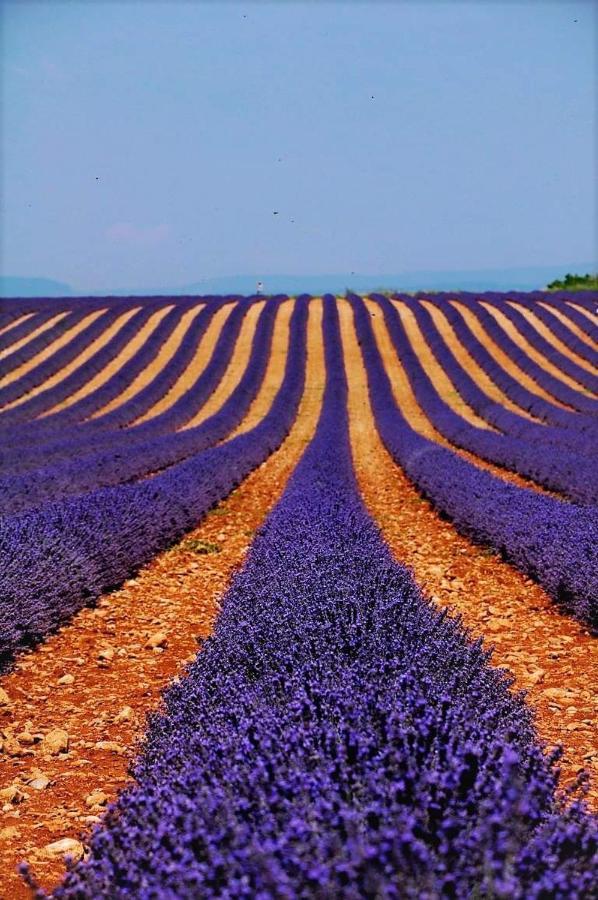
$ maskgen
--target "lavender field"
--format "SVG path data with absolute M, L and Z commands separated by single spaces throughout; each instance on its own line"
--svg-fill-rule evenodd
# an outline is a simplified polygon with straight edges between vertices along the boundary
M 1 897 L 130 898 L 590 898 L 598 877 L 598 753 L 595 736 L 598 659 L 598 294 L 554 293 L 97 298 L 6 300 L 0 312 L 0 548 L 1 879 Z

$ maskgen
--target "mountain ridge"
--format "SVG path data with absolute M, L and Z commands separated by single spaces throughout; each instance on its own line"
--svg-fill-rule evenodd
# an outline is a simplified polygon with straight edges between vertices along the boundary
M 124 288 L 108 290 L 80 289 L 54 279 L 0 276 L 0 297 L 68 296 L 174 296 L 210 294 L 250 294 L 255 292 L 258 280 L 262 282 L 264 293 L 312 294 L 341 293 L 348 289 L 359 293 L 378 290 L 430 291 L 539 290 L 555 278 L 564 276 L 566 272 L 595 272 L 598 264 L 585 262 L 569 264 L 452 271 L 448 270 L 436 271 L 426 270 L 392 274 L 335 273 L 314 275 L 277 274 L 218 276 L 207 277 L 184 285 L 165 287 Z

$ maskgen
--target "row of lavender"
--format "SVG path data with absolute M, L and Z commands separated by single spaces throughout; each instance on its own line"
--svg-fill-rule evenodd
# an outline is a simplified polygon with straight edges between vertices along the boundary
M 146 362 L 150 346 L 144 348 L 99 391 L 81 400 L 59 413 L 35 421 L 31 424 L 7 430 L 12 416 L 37 415 L 50 405 L 63 398 L 67 391 L 79 386 L 86 372 L 96 370 L 95 358 L 115 355 L 119 334 L 106 347 L 62 384 L 7 413 L 0 414 L 0 429 L 4 423 L 4 471 L 9 472 L 29 469 L 42 459 L 46 464 L 51 460 L 75 454 L 80 458 L 87 450 L 90 441 L 94 450 L 108 443 L 112 446 L 121 439 L 120 431 L 113 432 L 132 421 L 131 415 L 145 411 L 139 403 L 129 403 L 105 416 L 90 421 L 83 421 L 103 404 L 114 398 L 141 369 L 141 365 Z M 164 424 L 163 432 L 181 423 L 181 415 L 176 423 L 172 414 L 152 423 L 150 430 L 156 431 L 157 426 Z M 68 436 L 52 443 L 51 436 L 72 422 L 77 422 L 76 435 L 69 430 Z M 54 372 L 62 363 L 63 350 L 39 367 L 45 371 L 52 362 Z M 186 304 L 178 305 L 168 318 L 181 315 Z M 168 387 L 168 380 L 155 378 L 156 386 Z M 73 343 L 80 353 L 83 336 L 79 336 Z M 160 336 L 156 332 L 155 341 L 147 341 L 148 345 L 158 345 Z M 182 413 L 187 403 L 185 398 L 177 408 Z M 111 429 L 98 438 L 97 429 Z M 205 325 L 210 314 L 206 310 L 202 320 Z M 133 431 L 141 438 L 147 429 Z M 584 427 L 578 414 L 576 428 Z M 122 330 L 131 334 L 133 330 L 129 327 Z M 194 390 L 194 396 L 201 396 L 201 391 Z M 218 353 L 218 358 L 224 360 L 224 354 Z M 203 329 L 199 326 L 196 331 L 201 334 Z M 158 396 L 155 390 L 151 394 L 154 398 Z M 168 320 L 158 329 L 168 325 Z M 29 382 L 30 374 L 24 381 Z M 23 447 L 24 440 L 29 446 Z M 177 358 L 184 355 L 177 353 Z
M 0 663 L 8 663 L 18 650 L 36 643 L 86 605 L 93 602 L 100 594 L 120 584 L 146 562 L 196 524 L 211 506 L 223 498 L 281 443 L 295 419 L 305 379 L 307 298 L 299 298 L 293 311 L 284 379 L 268 413 L 254 428 L 218 446 L 197 452 L 153 477 L 128 484 L 105 487 L 45 505 L 36 510 L 6 517 L 1 522 L 0 541 L 3 569 L 0 599 Z M 239 419 L 238 409 L 233 404 L 221 411 L 222 430 L 230 430 Z M 271 335 L 268 331 L 261 335 L 261 358 L 254 357 L 253 374 L 262 365 Z
M 539 420 L 549 425 L 571 428 L 578 432 L 595 427 L 593 420 L 589 420 L 574 410 L 552 402 L 538 393 L 527 388 L 506 368 L 490 352 L 487 345 L 476 336 L 466 322 L 460 311 L 450 302 L 442 303 L 438 300 L 437 305 L 451 326 L 462 345 L 486 374 L 500 389 L 511 402 Z M 520 352 L 515 343 L 505 334 L 491 317 L 484 317 L 488 336 L 506 356 L 550 396 L 543 379 L 544 370 L 534 365 L 533 361 Z M 598 332 L 595 328 L 597 341 Z
M 422 597 L 405 567 L 395 564 L 360 499 L 351 461 L 346 406 L 347 393 L 336 307 L 331 297 L 325 303 L 326 394 L 318 429 L 280 501 L 253 544 L 245 566 L 226 595 L 215 630 L 182 681 L 167 692 L 165 713 L 153 718 L 135 772 L 136 784 L 125 792 L 92 837 L 90 857 L 76 866 L 53 896 L 60 898 L 114 897 L 331 898 L 558 898 L 576 900 L 589 896 L 596 879 L 597 823 L 578 802 L 567 808 L 555 798 L 555 758 L 546 759 L 536 741 L 529 711 L 478 643 L 472 643 L 458 623 L 433 609 Z M 367 338 L 363 308 L 354 303 L 362 340 Z
M 372 330 L 371 319 L 362 300 L 354 295 L 351 299 L 357 332 L 367 370 L 371 402 L 380 434 L 391 455 L 415 484 L 442 514 L 450 518 L 458 529 L 476 541 L 491 546 L 507 560 L 539 582 L 560 607 L 594 630 L 598 630 L 598 507 L 581 506 L 514 485 L 482 469 L 439 444 L 424 437 L 412 428 L 394 400 L 391 384 Z
M 598 450 L 598 427 L 594 436 L 579 435 L 571 428 L 563 434 L 563 429 L 533 423 L 495 403 L 478 387 L 473 379 L 459 364 L 436 329 L 426 309 L 413 302 L 402 304 L 414 311 L 416 319 L 436 358 L 462 398 L 482 417 L 500 429 L 498 432 L 472 425 L 443 400 L 410 343 L 397 310 L 385 297 L 377 297 L 396 351 L 403 364 L 419 404 L 437 430 L 454 445 L 470 451 L 479 457 L 522 475 L 579 503 L 594 504 L 598 501 L 598 472 L 595 461 Z
M 560 403 L 578 412 L 596 415 L 596 400 L 569 386 L 548 371 L 521 348 L 484 307 L 474 295 L 459 295 L 459 303 L 474 314 L 492 340 L 535 382 Z M 517 322 L 529 343 L 533 346 L 536 333 L 521 315 Z M 504 295 L 494 296 L 494 305 L 510 319 L 509 305 Z M 544 356 L 548 359 L 555 359 L 555 348 L 549 344 L 544 343 Z M 431 297 L 434 303 L 444 305 L 450 299 L 448 295 L 438 294 Z M 587 332 L 593 336 L 594 342 L 598 338 L 597 331 L 588 318 L 589 327 Z M 561 308 L 565 314 L 569 315 L 569 306 L 564 304 Z
M 54 373 L 76 353 L 80 353 L 89 340 L 86 341 L 87 329 L 84 334 L 79 336 L 69 347 L 56 354 L 24 379 L 11 386 L 10 391 L 18 390 L 21 395 L 49 375 Z M 45 418 L 42 423 L 36 422 L 34 432 L 17 430 L 13 439 L 20 442 L 23 437 L 40 438 L 46 430 L 51 431 L 63 426 L 68 421 L 81 420 L 92 413 L 96 407 L 89 407 L 78 404 L 74 409 L 70 409 L 63 413 Z M 114 398 L 116 385 L 126 386 L 128 382 L 124 376 L 130 371 L 130 365 L 125 368 L 122 377 L 110 379 L 110 387 L 105 387 L 98 396 L 98 400 L 104 403 Z M 87 361 L 86 370 L 93 371 L 99 367 L 100 359 L 105 360 L 107 356 L 114 357 L 118 341 L 118 336 L 100 353 Z M 45 394 L 42 402 L 38 397 L 35 402 L 37 405 L 27 412 L 27 416 L 38 415 L 44 411 L 43 402 L 47 406 L 61 399 L 53 390 Z M 64 321 L 57 324 L 56 329 L 65 330 L 74 324 L 73 319 L 78 319 L 82 317 L 81 307 L 88 313 L 88 307 L 80 303 L 79 309 L 74 312 Z M 179 301 L 169 317 L 170 323 L 178 320 L 191 301 Z M 0 427 L 4 424 L 9 424 L 13 415 L 22 416 L 27 410 L 19 409 L 10 413 L 7 418 L 6 413 L 0 415 Z M 121 303 L 112 306 L 107 314 L 113 319 L 117 313 L 131 307 Z M 447 303 L 442 295 L 436 295 L 444 311 L 455 314 L 455 310 Z M 521 353 L 507 336 L 507 350 L 514 357 Z M 492 320 L 477 301 L 473 301 L 474 309 L 486 317 L 486 323 Z M 142 309 L 139 315 L 147 317 L 150 307 L 154 309 L 159 308 L 160 304 L 154 301 L 146 309 Z M 9 358 L 4 361 L 7 369 L 14 368 L 18 360 Z M 20 352 L 31 355 L 33 349 L 31 343 L 27 348 L 23 348 Z M 459 301 L 472 303 L 472 298 L 462 294 Z M 508 304 L 504 302 L 504 295 L 499 295 L 502 299 L 502 309 L 509 309 Z M 567 306 L 566 314 L 571 317 L 576 312 Z M 565 329 L 561 322 L 555 319 L 556 325 L 572 334 L 569 329 Z M 94 422 L 92 427 L 103 427 L 105 422 Z M 220 302 L 213 298 L 210 302 L 214 311 L 214 304 Z M 38 340 L 47 340 L 47 335 L 41 335 Z M 586 328 L 592 328 L 586 317 Z M 84 372 L 78 372 L 77 376 L 80 380 Z M 134 329 L 128 328 L 126 333 L 131 334 Z M 538 316 L 539 305 L 534 312 Z M 201 298 L 205 303 L 210 298 Z M 500 328 L 494 323 L 495 328 L 500 332 Z M 560 408 L 555 407 L 557 413 Z M 517 302 L 522 302 L 520 297 Z M 88 397 L 85 402 L 90 402 Z M 57 336 L 53 331 L 53 337 Z
M 102 387 L 63 410 L 48 416 L 43 415 L 68 395 L 61 382 L 15 408 L 0 414 L 0 426 L 6 434 L 7 446 L 19 449 L 28 442 L 48 444 L 54 433 L 60 435 L 65 425 L 77 425 L 88 437 L 100 429 L 125 426 L 148 409 L 148 401 L 159 399 L 183 370 L 181 366 L 188 363 L 211 319 L 223 301 L 217 301 L 205 306 L 189 328 L 184 344 L 177 351 L 177 365 L 168 367 L 168 377 L 157 380 L 152 392 L 141 398 L 135 397 L 126 407 L 111 415 L 101 415 L 89 422 L 88 418 L 121 394 L 144 369 L 174 331 L 189 308 L 193 310 L 194 303 L 176 304 L 149 338 L 122 369 L 118 369 Z M 78 334 L 61 350 L 51 355 L 25 376 L 9 387 L 24 397 L 32 387 L 61 371 L 66 362 L 64 355 L 67 350 L 69 358 L 82 357 L 89 342 L 85 331 Z M 102 369 L 120 350 L 119 334 L 94 356 L 85 357 L 70 377 L 71 392 L 83 386 L 92 374 Z M 130 321 L 123 330 L 129 340 L 137 334 L 138 328 Z M 4 466 L 10 465 L 11 456 L 9 452 L 3 460 Z M 121 309 L 109 315 L 115 317 L 123 313 Z M 3 362 L 10 369 L 10 357 Z M 146 319 L 147 311 L 142 309 L 141 313 Z M 149 313 L 155 312 L 160 307 L 154 307 Z
M 220 380 L 230 361 L 246 305 L 243 301 L 238 303 L 223 328 L 211 359 L 188 391 L 166 411 L 145 423 L 130 427 L 117 438 L 110 432 L 95 435 L 76 457 L 71 456 L 32 471 L 0 477 L 0 492 L 3 496 L 2 507 L 6 513 L 20 512 L 41 506 L 46 501 L 53 501 L 99 488 L 135 480 L 173 465 L 217 443 L 227 437 L 243 419 L 263 380 L 271 350 L 272 332 L 281 300 L 273 298 L 262 311 L 255 333 L 248 365 L 238 384 L 220 409 L 198 426 L 176 431 L 177 425 L 184 424 L 201 408 Z

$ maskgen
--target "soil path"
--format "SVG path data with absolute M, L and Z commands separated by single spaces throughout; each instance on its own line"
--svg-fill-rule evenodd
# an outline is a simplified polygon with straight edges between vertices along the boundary
M 286 356 L 288 351 L 290 318 L 295 304 L 289 299 L 280 306 L 274 327 L 271 352 L 262 383 L 255 398 L 250 406 L 244 419 L 230 435 L 228 440 L 255 427 L 268 412 L 283 381 Z
M 213 392 L 198 412 L 182 426 L 183 430 L 199 425 L 212 415 L 219 411 L 239 383 L 249 363 L 253 341 L 258 321 L 265 307 L 264 302 L 258 302 L 251 306 L 244 317 L 238 337 L 229 363 L 220 381 Z
M 589 335 L 584 332 L 579 326 L 570 319 L 559 309 L 547 303 L 540 303 L 539 305 L 561 321 L 572 333 L 589 346 L 592 350 L 596 351 L 598 349 L 596 344 Z
M 16 400 L 3 406 L 3 410 L 7 410 L 33 398 L 41 394 L 46 394 L 76 371 L 81 370 L 85 373 L 91 357 L 106 346 L 125 326 L 139 308 L 135 308 L 124 313 L 120 316 L 80 353 L 73 360 L 47 379 Z M 57 410 L 61 408 L 60 404 L 56 404 L 53 409 Z
M 228 304 L 215 312 L 207 328 L 199 342 L 195 353 L 189 364 L 165 395 L 145 413 L 131 424 L 136 425 L 149 420 L 167 410 L 188 391 L 206 367 L 212 355 L 222 328 L 232 311 L 234 304 Z
M 94 312 L 85 317 L 58 337 L 47 346 L 15 368 L 9 373 L 4 376 L 3 384 L 10 384 L 27 374 L 40 363 L 46 360 L 56 352 L 64 347 L 82 331 L 95 321 L 99 317 L 104 314 L 106 310 L 102 309 Z M 11 404 L 8 404 L 2 408 L 7 409 L 19 402 L 14 400 Z M 46 381 L 42 387 L 46 387 Z
M 598 750 L 593 732 L 598 694 L 598 643 L 575 621 L 561 615 L 541 588 L 487 550 L 460 536 L 449 522 L 443 521 L 420 495 L 382 445 L 374 423 L 367 390 L 367 380 L 348 305 L 341 301 L 341 323 L 349 383 L 349 408 L 352 445 L 358 479 L 366 505 L 377 522 L 396 559 L 410 567 L 418 584 L 434 603 L 460 614 L 475 638 L 482 636 L 495 647 L 493 663 L 510 671 L 515 678 L 515 687 L 529 690 L 528 701 L 536 711 L 538 734 L 550 747 L 561 742 L 565 749 L 561 764 L 563 785 L 572 784 L 579 769 L 586 768 L 593 773 L 590 801 L 598 809 Z
M 19 660 L 14 671 L 0 681 L 11 702 L 0 710 L 0 724 L 4 738 L 1 788 L 8 789 L 0 815 L 0 883 L 2 900 L 16 900 L 29 896 L 14 868 L 22 858 L 27 859 L 46 890 L 57 884 L 64 871 L 62 855 L 49 859 L 43 847 L 64 838 L 79 839 L 129 780 L 126 769 L 144 730 L 146 712 L 159 707 L 160 693 L 197 653 L 197 639 L 208 636 L 231 576 L 241 564 L 254 533 L 282 493 L 287 480 L 314 431 L 320 409 L 325 373 L 321 337 L 321 301 L 312 299 L 310 306 L 307 382 L 296 423 L 282 446 L 178 544 L 161 554 L 120 589 L 102 598 L 96 609 L 87 609 L 35 651 Z M 46 753 L 37 736 L 47 734 L 59 728 L 68 734 L 68 752 Z M 36 777 L 50 783 L 39 790 L 32 784 Z
M 594 327 L 598 327 L 598 316 L 592 312 L 584 306 L 575 302 L 571 300 L 566 303 L 573 309 L 581 313 L 590 320 Z M 596 308 L 596 313 L 598 313 L 598 304 Z
M 456 386 L 451 380 L 436 359 L 421 330 L 414 314 L 402 301 L 392 301 L 399 315 L 408 338 L 422 366 L 440 396 L 449 407 L 466 421 L 478 428 L 498 432 L 498 429 L 491 425 L 477 414 L 460 396 Z
M 31 318 L 34 313 L 27 313 L 9 321 L 7 324 L 0 326 L 0 335 L 3 335 L 9 332 L 10 330 L 18 325 L 22 324 L 26 321 Z
M 580 384 L 555 365 L 545 356 L 527 341 L 512 322 L 503 312 L 492 305 L 482 302 L 481 304 L 493 317 L 505 332 L 531 360 L 572 389 L 585 394 L 589 393 Z
M 557 407 L 570 410 L 571 408 L 555 398 L 538 384 L 517 365 L 513 359 L 498 346 L 472 311 L 456 301 L 451 304 L 459 311 L 467 325 L 476 338 L 482 343 L 500 365 L 504 369 L 524 387 L 529 391 Z

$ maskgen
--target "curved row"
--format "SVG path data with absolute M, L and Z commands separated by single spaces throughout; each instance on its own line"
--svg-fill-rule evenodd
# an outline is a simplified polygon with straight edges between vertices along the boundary
M 537 441 L 591 455 L 598 449 L 598 424 L 592 420 L 587 433 L 575 431 L 574 422 L 566 428 L 550 425 L 526 413 L 503 397 L 501 402 L 494 401 L 480 384 L 477 374 L 467 369 L 477 364 L 469 358 L 469 366 L 457 360 L 455 352 L 448 346 L 454 334 L 436 307 L 416 302 L 400 304 L 411 311 L 421 332 L 438 363 L 446 373 L 462 398 L 476 413 L 500 431 L 533 442 Z
M 242 378 L 222 406 L 203 423 L 180 432 L 168 433 L 136 443 L 133 454 L 125 441 L 115 442 L 104 452 L 81 456 L 75 460 L 42 468 L 19 476 L 0 477 L 0 505 L 4 515 L 36 508 L 45 503 L 99 488 L 129 482 L 160 471 L 215 444 L 227 437 L 243 419 L 262 382 L 270 354 L 274 324 L 279 307 L 278 302 L 270 302 L 263 310 L 253 339 L 250 359 Z
M 598 627 L 598 509 L 567 504 L 506 482 L 478 468 L 449 450 L 420 435 L 411 428 L 395 402 L 389 380 L 373 335 L 369 316 L 361 299 L 353 296 L 350 300 L 368 374 L 370 397 L 380 435 L 393 458 L 402 466 L 409 477 L 443 514 L 451 518 L 457 528 L 475 540 L 492 546 L 510 562 L 538 581 L 557 604 L 594 630 Z
M 538 392 L 537 384 L 507 353 L 494 339 L 483 327 L 467 310 L 460 310 L 451 303 L 437 303 L 431 297 L 428 301 L 442 314 L 463 346 L 485 373 L 515 405 L 524 410 L 537 419 L 549 425 L 584 433 L 595 431 L 596 425 L 593 419 L 553 401 L 549 392 L 544 391 Z
M 18 650 L 36 643 L 101 594 L 125 580 L 145 562 L 195 524 L 210 507 L 225 496 L 281 443 L 295 418 L 305 381 L 307 299 L 298 299 L 292 320 L 290 346 L 284 380 L 267 415 L 252 429 L 215 448 L 208 449 L 141 483 L 100 489 L 77 498 L 51 504 L 41 510 L 3 519 L 0 538 L 4 567 L 0 614 L 0 660 L 6 664 Z
M 3 456 L 4 470 L 14 472 L 34 467 L 42 461 L 47 462 L 83 455 L 105 447 L 121 446 L 175 429 L 186 422 L 203 404 L 227 366 L 248 304 L 242 301 L 235 304 L 218 336 L 209 361 L 202 360 L 198 375 L 187 391 L 160 414 L 143 420 L 169 393 L 198 355 L 203 337 L 221 306 L 214 306 L 202 310 L 189 328 L 175 353 L 149 383 L 145 385 L 124 403 L 104 414 L 99 410 L 97 417 L 75 423 L 57 439 L 51 431 L 45 439 L 22 452 L 22 447 L 7 448 Z M 25 438 L 28 444 L 38 423 L 33 423 Z M 15 433 L 23 440 L 23 433 Z M 161 340 L 167 339 L 163 332 Z
M 557 345 L 558 341 L 556 334 L 551 342 L 541 333 L 541 329 L 513 304 L 492 296 L 484 301 L 505 315 L 514 324 L 517 330 L 533 348 L 549 361 L 564 375 L 594 394 L 598 392 L 598 377 L 590 371 L 588 366 L 575 361 L 572 353 L 563 352 Z M 541 306 L 536 314 L 536 305 L 530 311 L 533 317 L 542 318 Z
M 591 415 L 595 415 L 598 410 L 598 402 L 584 393 L 579 389 L 574 388 L 552 373 L 538 362 L 516 342 L 482 304 L 477 301 L 465 296 L 459 296 L 458 303 L 473 313 L 496 343 L 504 349 L 510 358 L 540 386 L 560 402 L 577 411 Z M 503 311 L 498 311 L 499 316 Z
M 378 297 L 396 352 L 402 361 L 418 401 L 434 427 L 454 445 L 527 478 L 551 490 L 561 492 L 577 503 L 590 504 L 598 502 L 598 485 L 593 477 L 597 474 L 595 461 L 561 448 L 544 445 L 539 449 L 537 445 L 518 437 L 481 428 L 471 424 L 458 414 L 441 398 L 408 339 L 397 311 L 384 297 Z M 482 397 L 481 405 L 484 405 L 484 396 L 458 367 L 451 365 L 452 359 L 449 354 L 439 353 L 441 365 L 454 379 L 455 386 L 467 402 L 473 393 L 474 410 Z

